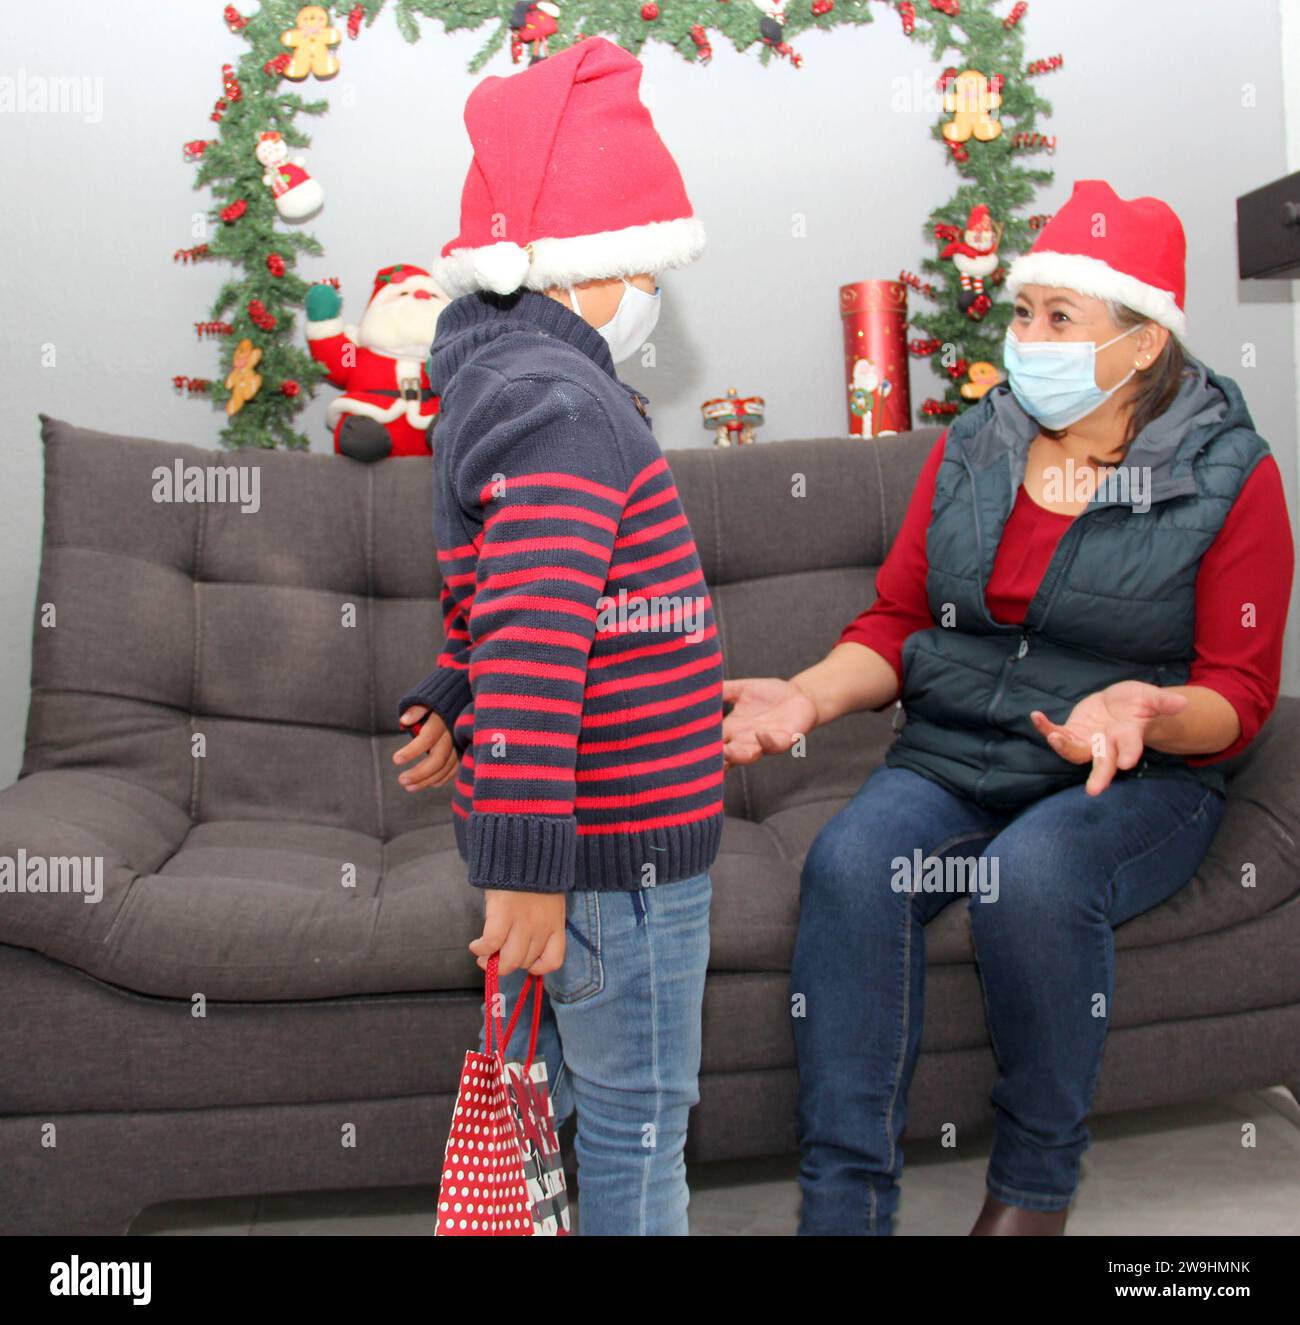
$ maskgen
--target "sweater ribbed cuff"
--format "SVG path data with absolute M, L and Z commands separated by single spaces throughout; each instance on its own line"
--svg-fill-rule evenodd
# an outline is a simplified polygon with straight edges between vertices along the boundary
M 450 732 L 456 719 L 473 698 L 467 673 L 456 668 L 442 667 L 423 680 L 417 687 L 403 696 L 398 705 L 398 717 L 413 705 L 424 705 L 439 715 Z
M 564 892 L 573 888 L 576 847 L 576 818 L 493 814 L 472 812 L 469 818 L 467 841 L 469 882 L 475 887 L 538 892 Z

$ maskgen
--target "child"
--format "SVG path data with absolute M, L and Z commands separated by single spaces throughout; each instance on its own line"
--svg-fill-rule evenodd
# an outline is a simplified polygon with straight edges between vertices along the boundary
M 434 444 L 435 536 L 442 575 L 446 647 L 433 674 L 400 701 L 402 725 L 424 724 L 395 758 L 411 791 L 455 776 L 452 819 L 471 884 L 485 890 L 484 932 L 470 947 L 481 967 L 499 952 L 502 991 L 511 1005 L 527 972 L 546 976 L 541 1039 L 558 1120 L 576 1108 L 582 1232 L 593 1234 L 686 1234 L 688 1198 L 683 1157 L 688 1111 L 697 1099 L 711 878 L 722 823 L 721 650 L 696 546 L 639 393 L 619 381 L 613 365 L 645 344 L 659 314 L 658 272 L 694 261 L 705 243 L 676 167 L 638 96 L 641 63 L 620 47 L 594 36 L 511 77 L 488 77 L 471 94 L 464 114 L 475 152 L 462 197 L 461 235 L 444 247 L 434 277 L 454 298 L 440 316 L 428 373 L 442 406 Z M 523 1058 L 527 1016 L 507 1055 Z

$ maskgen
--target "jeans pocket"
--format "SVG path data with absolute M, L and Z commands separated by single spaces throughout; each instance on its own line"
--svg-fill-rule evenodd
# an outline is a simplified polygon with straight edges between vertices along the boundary
M 604 988 L 604 978 L 600 937 L 600 906 L 598 893 L 590 890 L 570 892 L 566 901 L 566 941 L 565 958 L 560 968 L 544 977 L 544 988 L 551 999 L 558 1004 L 573 1004 L 594 996 Z

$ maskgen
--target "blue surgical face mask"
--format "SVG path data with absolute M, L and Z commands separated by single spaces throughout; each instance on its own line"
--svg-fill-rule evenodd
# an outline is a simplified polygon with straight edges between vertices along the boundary
M 1057 430 L 1082 419 L 1110 397 L 1135 374 L 1136 366 L 1112 388 L 1104 390 L 1097 385 L 1095 372 L 1097 352 L 1140 329 L 1143 322 L 1099 346 L 1094 342 L 1018 341 L 1008 327 L 1004 347 L 1004 361 L 1013 395 L 1028 414 L 1046 428 Z

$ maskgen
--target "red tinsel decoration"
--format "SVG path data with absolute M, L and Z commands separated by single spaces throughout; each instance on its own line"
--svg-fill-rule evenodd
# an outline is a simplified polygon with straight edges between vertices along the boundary
M 708 40 L 705 29 L 700 25 L 692 25 L 689 34 L 696 47 L 697 57 L 700 63 L 708 64 L 712 57 L 712 47 Z
M 938 401 L 931 398 L 925 400 L 921 407 L 922 413 L 930 417 L 952 416 L 958 412 L 959 406 L 954 403 Z
M 919 339 L 908 341 L 909 352 L 916 357 L 927 357 L 937 352 L 942 346 L 943 342 L 939 338 Z
M 207 256 L 210 247 L 206 244 L 201 244 L 194 247 L 176 250 L 173 255 L 173 262 L 179 261 L 187 265 L 191 262 Z
M 946 371 L 954 380 L 965 376 L 968 370 L 969 365 L 967 360 L 962 357 L 947 367 Z
M 904 34 L 909 36 L 913 34 L 915 23 L 915 8 L 911 0 L 900 0 L 898 6 Z
M 191 140 L 183 145 L 183 152 L 186 159 L 192 161 L 200 159 L 210 144 L 210 140 Z
M 931 0 L 931 8 L 949 17 L 956 18 L 961 14 L 959 0 Z
M 1054 152 L 1056 145 L 1056 135 L 1046 136 L 1039 133 L 1021 133 L 1014 136 L 1013 141 L 1014 147 L 1021 150 L 1035 150 L 1039 148 L 1046 148 L 1049 152 Z
M 263 303 L 259 300 L 253 299 L 248 302 L 248 313 L 251 320 L 261 329 L 268 332 L 274 330 L 277 325 L 277 319 L 267 311 Z
M 347 31 L 350 39 L 357 39 L 365 14 L 365 9 L 358 3 L 350 11 L 347 18 Z
M 249 20 L 238 12 L 233 5 L 227 5 L 223 12 L 223 17 L 231 33 L 237 33 L 247 26 Z
M 811 9 L 811 13 L 815 16 L 822 16 L 833 11 L 834 7 L 834 0 L 812 0 Z
M 209 379 L 197 378 L 191 378 L 185 375 L 173 375 L 173 385 L 178 392 L 183 389 L 190 395 L 208 392 L 212 384 Z
M 266 265 L 271 275 L 276 278 L 284 277 L 286 267 L 283 259 L 278 253 L 272 253 L 266 257 Z
M 933 286 L 928 282 L 923 281 L 913 273 L 904 270 L 899 273 L 899 281 L 910 288 L 931 298 L 936 297 L 936 292 Z
M 237 102 L 242 99 L 242 88 L 236 77 L 233 66 L 225 64 L 222 69 L 223 90 L 228 101 Z
M 230 323 L 219 321 L 195 322 L 196 338 L 201 340 L 206 336 L 227 336 L 233 334 L 233 328 Z
M 280 389 L 285 396 L 291 398 L 298 396 L 300 392 L 300 384 L 296 381 L 292 379 L 287 379 L 281 383 Z
M 1063 64 L 1063 55 L 1059 54 L 1053 56 L 1034 60 L 1028 65 L 1026 70 L 1027 74 L 1032 75 L 1048 73 L 1060 68 Z
M 281 77 L 291 64 L 291 56 L 287 53 L 282 53 L 267 61 L 263 66 L 263 72 L 269 77 Z
M 1019 21 L 1028 8 L 1028 4 L 1022 0 L 1018 0 L 1008 15 L 1003 21 L 1003 27 L 1009 30 L 1017 25 Z
M 247 201 L 241 198 L 223 209 L 220 214 L 221 220 L 227 224 L 231 224 L 237 221 L 246 213 L 248 206 Z

